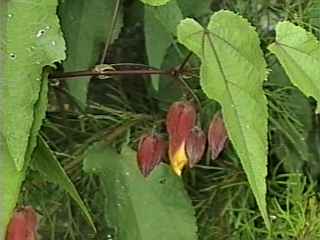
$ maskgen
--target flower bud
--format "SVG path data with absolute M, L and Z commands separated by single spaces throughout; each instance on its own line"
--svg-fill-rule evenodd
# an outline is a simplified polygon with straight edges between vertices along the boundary
M 186 141 L 186 150 L 189 162 L 189 167 L 191 168 L 195 166 L 201 159 L 205 151 L 206 143 L 206 137 L 204 132 L 200 128 L 196 126 L 191 131 Z
M 166 125 L 169 136 L 169 157 L 172 168 L 176 174 L 180 176 L 182 172 L 182 170 L 188 162 L 188 158 L 185 150 L 185 146 L 186 140 L 190 133 L 192 128 L 195 126 L 196 120 L 196 111 L 194 106 L 189 102 L 185 102 L 181 101 L 175 103 L 171 105 L 168 112 L 166 121 Z
M 162 139 L 157 135 L 145 135 L 143 136 L 142 136 L 139 143 L 137 155 L 138 165 L 140 170 L 144 177 L 147 177 L 155 167 L 156 166 L 160 163 L 165 151 L 166 145 Z
M 37 215 L 33 208 L 31 207 L 25 207 L 21 209 L 14 213 L 8 226 L 6 240 L 36 240 L 37 238 L 37 232 L 38 222 Z
M 211 156 L 212 160 L 215 160 L 222 151 L 224 148 L 227 141 L 228 137 L 223 120 L 219 112 L 218 114 L 215 114 L 210 124 L 208 132 L 208 138 L 209 148 L 211 152 Z

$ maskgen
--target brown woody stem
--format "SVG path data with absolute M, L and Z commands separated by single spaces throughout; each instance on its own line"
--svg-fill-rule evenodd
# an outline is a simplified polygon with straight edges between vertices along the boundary
M 88 70 L 86 71 L 79 71 L 60 73 L 54 73 L 49 75 L 49 79 L 74 78 L 78 77 L 91 76 L 108 76 L 135 75 L 172 75 L 172 71 L 171 70 L 167 71 L 161 70 L 147 70 L 141 69 L 143 70 L 109 70 L 102 73 Z

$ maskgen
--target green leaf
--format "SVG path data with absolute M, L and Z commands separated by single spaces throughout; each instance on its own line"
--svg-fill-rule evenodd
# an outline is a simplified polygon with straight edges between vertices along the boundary
M 14 161 L 18 170 L 22 170 L 25 160 L 25 156 L 29 143 L 29 138 L 35 115 L 34 106 L 38 100 L 40 91 L 42 67 L 64 59 L 65 55 L 64 52 L 65 48 L 63 39 L 59 27 L 56 11 L 57 0 L 39 1 L 34 1 L 28 0 L 24 1 L 12 0 L 8 2 L 6 17 L 6 36 L 4 54 L 4 62 L 6 63 L 3 70 L 4 74 L 5 84 L 2 84 L 2 98 L 6 100 L 1 112 L 3 119 L 3 123 L 1 127 L 1 131 L 6 140 L 9 153 Z
M 94 0 L 90 1 L 82 0 L 75 1 L 71 0 L 65 0 L 61 5 L 59 11 L 61 19 L 62 30 L 63 30 L 67 46 L 67 58 L 63 65 L 64 67 L 64 71 L 71 71 L 84 70 L 95 67 L 93 66 L 99 62 L 101 55 L 104 49 L 104 45 L 112 29 L 112 21 L 117 1 L 119 0 L 106 0 L 108 1 Z M 77 99 L 83 108 L 86 106 L 89 77 L 84 77 L 82 78 L 67 82 L 71 95 Z M 116 23 L 114 27 L 110 44 L 118 37 L 123 23 L 123 10 L 121 5 Z
M 178 0 L 179 6 L 180 6 L 184 16 L 188 16 L 189 17 L 193 16 L 196 17 L 203 16 L 203 15 L 211 13 L 213 11 L 210 9 L 210 5 L 212 5 L 212 0 L 200 0 L 202 1 L 196 0 Z
M 186 19 L 181 22 L 178 27 L 178 40 L 197 55 L 201 60 L 200 76 L 202 89 L 210 99 L 218 100 L 222 107 L 222 111 L 228 132 L 229 137 L 240 158 L 243 167 L 263 218 L 269 228 L 269 221 L 266 206 L 266 185 L 265 178 L 267 174 L 267 102 L 262 88 L 263 82 L 267 77 L 266 66 L 261 49 L 259 47 L 260 42 L 257 34 L 247 21 L 241 17 L 229 11 L 219 11 L 212 16 L 207 28 L 203 28 L 200 24 L 191 19 Z
M 42 124 L 42 120 L 44 119 L 47 106 L 48 80 L 48 75 L 49 73 L 46 69 L 43 74 L 39 96 L 39 97 L 34 107 L 34 122 L 33 120 L 27 151 L 25 156 L 26 162 L 22 171 L 18 171 L 14 166 L 14 162 L 9 154 L 7 146 L 1 134 L 1 148 L 0 154 L 1 158 L 0 163 L 0 172 L 2 173 L 0 176 L 0 197 L 5 195 L 5 198 L 0 200 L 0 240 L 3 235 L 6 229 L 6 225 L 10 219 L 11 214 L 16 204 L 22 182 L 25 177 L 25 173 L 31 159 L 31 156 L 36 145 L 37 145 L 38 133 Z
M 124 240 L 128 239 L 135 240 L 169 239 L 182 240 L 193 240 L 197 239 L 196 233 L 197 229 L 193 209 L 190 201 L 185 191 L 181 178 L 175 176 L 167 165 L 163 164 L 157 167 L 148 178 L 144 178 L 139 171 L 136 161 L 136 152 L 128 148 L 125 149 L 121 155 L 104 143 L 98 143 L 91 147 L 84 162 L 84 170 L 99 175 L 104 185 L 104 190 L 106 193 L 106 218 L 115 228 L 116 236 L 113 238 Z
M 272 53 L 274 53 L 279 60 L 283 68 L 284 68 L 292 83 L 302 91 L 307 97 L 311 96 L 315 98 L 318 103 L 316 112 L 320 112 L 320 61 L 320 44 L 316 37 L 302 28 L 295 25 L 287 21 L 279 23 L 276 27 L 276 42 L 270 45 L 268 48 Z
M 145 40 L 146 48 L 148 59 L 148 64 L 154 67 L 160 68 L 163 62 L 165 56 L 169 47 L 174 41 L 174 37 L 176 34 L 176 27 L 183 18 L 180 10 L 176 0 L 174 0 L 163 6 L 157 7 L 145 6 L 144 24 Z M 152 84 L 153 88 L 157 91 L 159 90 L 159 76 L 152 76 Z
M 159 88 L 157 93 L 154 94 L 154 96 L 159 102 L 159 107 L 165 111 L 166 111 L 173 102 L 178 101 L 183 97 L 183 90 L 181 87 L 181 83 L 175 79 L 170 76 L 166 75 L 161 75 L 160 80 L 158 84 Z M 167 50 L 166 54 L 163 60 L 163 62 L 161 66 L 161 69 L 169 69 L 173 67 L 173 66 L 177 66 L 183 62 L 183 57 L 178 54 L 176 46 L 172 45 L 167 49 Z M 186 50 L 181 52 L 185 55 L 186 55 L 190 52 L 184 48 L 180 50 Z
M 170 0 L 139 0 L 145 4 L 147 4 L 153 6 L 159 6 L 167 4 Z
M 43 66 L 50 65 L 64 58 L 64 43 L 56 15 L 56 10 L 57 2 L 53 0 L 38 2 L 13 0 L 6 3 L 8 5 L 1 7 L 1 11 L 6 11 L 4 17 L 6 29 L 6 38 L 1 44 L 1 50 L 4 55 L 3 81 L 6 81 L 1 86 L 1 97 L 6 100 L 1 109 L 1 156 L 0 167 L 1 171 L 0 180 L 0 239 L 5 239 L 6 228 L 17 200 L 19 193 L 21 184 L 24 179 L 27 166 L 24 162 L 29 160 L 36 144 L 36 139 L 43 119 L 45 114 L 47 97 L 47 80 L 48 72 L 45 72 L 41 78 L 42 70 Z
M 92 219 L 90 215 L 89 211 L 82 200 L 77 190 L 72 182 L 66 173 L 53 153 L 48 145 L 43 138 L 39 137 L 38 145 L 35 150 L 32 163 L 33 167 L 37 170 L 50 182 L 57 184 L 67 192 L 74 200 L 78 205 L 94 230 L 96 230 Z
M 17 171 L 14 162 L 9 153 L 9 150 L 7 146 L 4 138 L 1 133 L 0 138 L 0 154 L 1 158 L 0 163 L 0 173 L 1 171 L 0 178 L 0 239 L 4 240 L 6 235 L 7 225 L 11 217 L 12 212 L 16 205 L 22 181 L 24 180 L 25 176 L 25 171 Z
M 50 68 L 46 68 L 43 70 L 42 77 L 41 86 L 38 100 L 34 106 L 34 119 L 30 133 L 29 141 L 27 151 L 25 156 L 25 160 L 27 164 L 25 164 L 25 167 L 28 167 L 28 163 L 30 162 L 31 158 L 38 141 L 38 134 L 40 130 L 43 120 L 45 117 L 46 112 L 48 104 L 48 77 L 50 72 Z

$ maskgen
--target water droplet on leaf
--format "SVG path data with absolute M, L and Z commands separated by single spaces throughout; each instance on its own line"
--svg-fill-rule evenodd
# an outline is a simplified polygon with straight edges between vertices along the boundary
M 36 35 L 37 38 L 39 38 L 44 35 L 45 31 L 46 30 L 42 29 L 38 31 Z
M 111 234 L 107 234 L 107 238 L 108 240 L 112 240 L 112 235 Z
M 16 59 L 16 54 L 14 53 L 10 53 L 9 55 L 11 59 Z

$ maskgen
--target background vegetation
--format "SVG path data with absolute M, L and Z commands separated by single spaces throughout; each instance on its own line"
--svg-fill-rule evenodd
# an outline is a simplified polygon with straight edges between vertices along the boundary
M 23 84 L 30 76 L 43 79 L 44 86 L 49 75 L 91 69 L 97 64 L 107 63 L 110 70 L 177 70 L 187 60 L 186 66 L 193 74 L 162 74 L 158 75 L 138 74 L 125 74 L 106 78 L 86 76 L 73 79 L 49 79 L 48 90 L 41 86 L 32 102 L 34 106 L 32 121 L 12 110 L 3 118 L 5 122 L 12 115 L 17 117 L 20 122 L 30 122 L 28 140 L 23 160 L 15 159 L 16 165 L 23 169 L 21 176 L 10 166 L 0 163 L 1 173 L 5 171 L 8 178 L 1 181 L 0 194 L 17 185 L 25 178 L 18 199 L 18 205 L 32 205 L 41 216 L 39 232 L 43 239 L 161 239 L 164 233 L 167 239 L 199 239 L 203 240 L 220 239 L 320 239 L 320 209 L 318 180 L 320 172 L 320 120 L 316 112 L 317 102 L 295 87 L 277 58 L 267 49 L 275 40 L 277 23 L 286 20 L 311 32 L 320 40 L 320 1 L 314 0 L 284 1 L 234 0 L 217 1 L 213 0 L 173 0 L 161 7 L 154 7 L 137 0 L 81 1 L 61 0 L 58 5 L 52 0 L 43 11 L 53 13 L 57 18 L 45 16 L 33 17 L 24 15 L 27 10 L 34 14 L 34 9 L 22 9 L 18 1 L 12 1 L 7 11 L 7 30 L 13 20 L 20 15 L 25 17 L 18 26 L 28 25 L 38 20 L 41 27 L 36 25 L 32 31 L 43 40 L 30 50 L 24 60 L 32 62 L 29 67 L 22 63 L 18 69 L 8 69 L 20 77 L 14 84 Z M 221 107 L 216 101 L 208 99 L 199 82 L 200 59 L 177 40 L 176 27 L 183 18 L 191 17 L 197 20 L 202 26 L 206 26 L 212 14 L 222 9 L 227 9 L 240 15 L 253 25 L 261 41 L 260 45 L 269 71 L 268 79 L 262 84 L 268 107 L 268 172 L 266 177 L 268 218 L 272 222 L 268 230 L 236 150 L 231 142 L 217 160 L 212 161 L 208 153 L 195 168 L 185 170 L 181 180 L 171 174 L 167 164 L 163 164 L 150 178 L 148 188 L 144 184 L 142 178 L 132 165 L 140 135 L 157 131 L 166 139 L 164 121 L 169 106 L 175 101 L 183 99 L 194 99 L 200 103 L 201 109 L 199 113 L 201 126 L 206 130 L 212 117 Z M 7 35 L 16 34 L 16 39 L 7 39 L 5 50 L 11 61 L 20 60 L 19 52 L 10 51 L 15 41 L 29 41 L 28 36 L 11 32 L 23 29 L 8 30 Z M 39 136 L 37 132 L 42 118 L 42 97 L 47 95 L 49 99 Z M 7 95 L 30 98 L 28 93 L 16 91 Z M 40 74 L 24 74 L 24 67 L 32 68 Z M 45 69 L 41 77 L 39 69 L 45 65 L 50 65 L 57 69 Z M 132 236 L 132 228 L 141 230 L 140 235 Z M 7 109 L 14 109 L 15 102 L 5 104 Z M 64 47 L 62 35 L 66 44 L 66 58 L 63 53 Z M 140 197 L 148 200 L 146 204 L 139 202 Z M 113 162 L 105 160 L 106 156 L 112 156 Z M 33 153 L 33 146 L 37 141 L 39 145 Z M 156 205 L 158 199 L 166 205 Z M 58 18 L 62 32 L 57 28 Z M 148 212 L 140 215 L 133 211 Z M 11 136 L 13 141 L 21 136 Z M 123 210 L 113 210 L 121 205 Z M 37 50 L 45 45 L 45 50 Z M 118 173 L 128 173 L 127 177 Z M 129 201 L 132 206 L 125 205 Z

